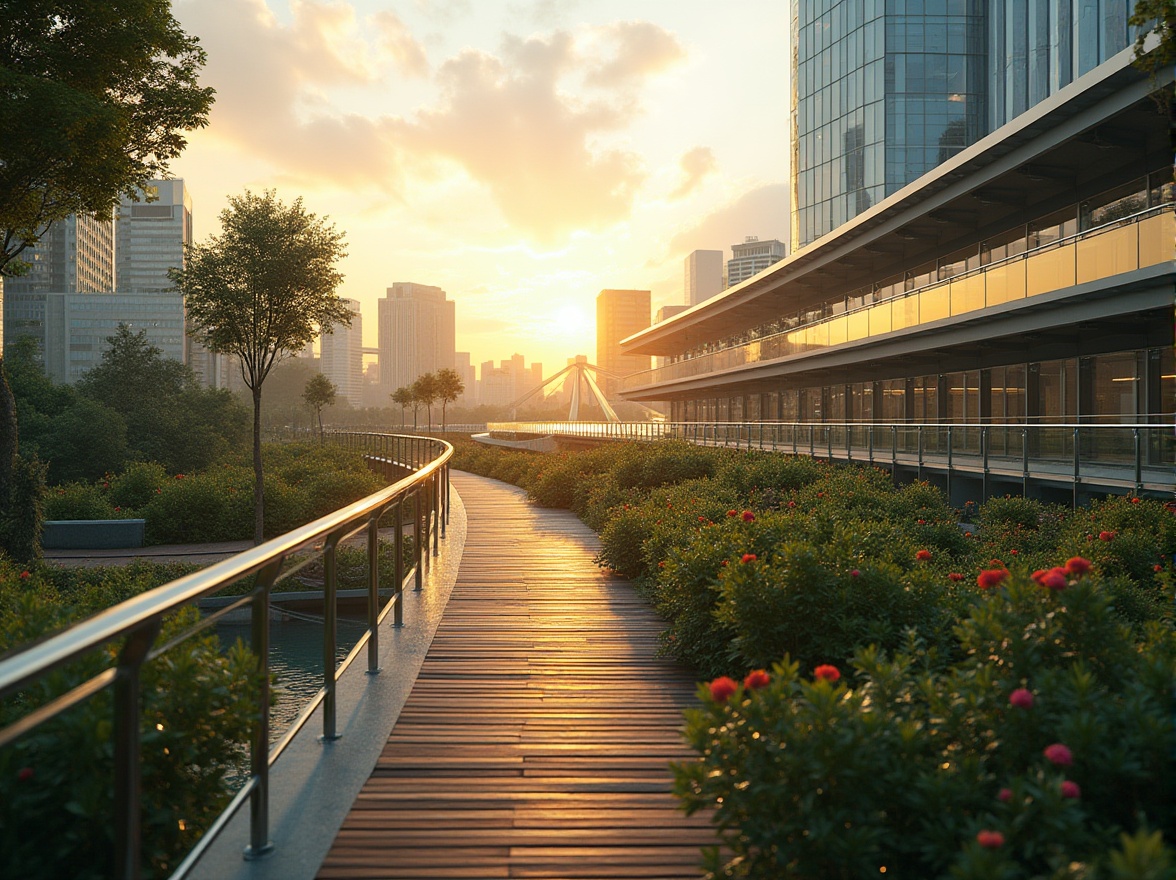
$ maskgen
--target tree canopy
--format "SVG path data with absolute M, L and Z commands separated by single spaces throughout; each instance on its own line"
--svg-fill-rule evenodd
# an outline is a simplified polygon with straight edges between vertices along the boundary
M 321 443 L 323 439 L 322 408 L 333 404 L 336 398 L 337 388 L 326 376 L 320 373 L 315 373 L 307 382 L 302 395 L 305 405 L 315 413 L 318 425 Z
M 44 234 L 50 224 L 76 212 L 109 215 L 122 193 L 131 194 L 150 179 L 166 176 L 168 165 L 186 146 L 185 133 L 206 125 L 215 92 L 198 84 L 197 75 L 206 58 L 196 38 L 186 35 L 171 14 L 169 0 L 24 0 L 4 3 L 0 21 L 0 92 L 4 97 L 4 112 L 0 114 L 0 276 L 23 249 Z
M 254 414 L 255 540 L 261 542 L 264 531 L 264 479 L 261 452 L 261 405 L 263 384 L 276 362 L 301 350 L 321 332 L 329 332 L 337 324 L 349 325 L 353 313 L 335 292 L 343 277 L 336 264 L 346 255 L 342 231 L 305 210 L 300 197 L 287 207 L 271 189 L 260 195 L 249 192 L 229 199 L 229 206 L 220 213 L 221 234 L 186 249 L 186 267 L 168 272 L 185 298 L 191 334 L 212 352 L 229 354 L 237 360 L 245 385 L 251 390 Z
M 448 404 L 457 400 L 465 390 L 464 383 L 460 375 L 456 370 L 449 368 L 440 368 L 435 375 L 435 382 L 438 398 L 442 404 L 442 430 L 446 428 L 446 409 Z

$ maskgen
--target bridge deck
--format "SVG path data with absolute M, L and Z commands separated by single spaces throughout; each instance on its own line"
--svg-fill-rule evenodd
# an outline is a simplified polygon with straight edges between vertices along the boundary
M 593 563 L 597 537 L 569 512 L 532 508 L 519 490 L 491 480 L 455 472 L 453 479 L 468 509 L 468 533 L 456 584 L 417 680 L 372 775 L 362 789 L 318 874 L 320 878 L 699 878 L 699 847 L 716 842 L 707 818 L 682 816 L 670 791 L 669 761 L 691 757 L 680 738 L 681 712 L 694 701 L 694 681 L 681 667 L 653 657 L 660 622 L 626 582 L 607 576 Z

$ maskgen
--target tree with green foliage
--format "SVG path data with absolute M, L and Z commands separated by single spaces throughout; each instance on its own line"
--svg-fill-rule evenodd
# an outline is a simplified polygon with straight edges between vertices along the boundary
M 102 361 L 76 384 L 79 393 L 118 412 L 126 422 L 128 456 L 138 460 L 158 462 L 174 473 L 202 470 L 226 455 L 243 447 L 248 431 L 247 415 L 243 407 L 225 390 L 203 388 L 187 366 L 164 355 L 160 349 L 149 342 L 145 331 L 132 332 L 126 325 L 120 325 L 114 336 L 108 337 L 109 348 L 103 353 Z
M 261 409 L 263 384 L 276 362 L 303 348 L 322 332 L 329 332 L 337 324 L 349 324 L 352 313 L 335 291 L 343 277 L 335 265 L 346 255 L 343 233 L 305 209 L 300 197 L 287 207 L 271 189 L 260 196 L 248 191 L 229 200 L 229 206 L 220 213 L 221 234 L 186 249 L 186 268 L 170 270 L 170 276 L 185 297 L 191 334 L 210 351 L 234 356 L 253 401 L 253 437 L 255 541 L 261 543 L 264 532 L 264 479 L 261 449 Z
M 465 390 L 464 383 L 460 375 L 456 370 L 449 368 L 440 368 L 436 374 L 436 383 L 437 395 L 442 405 L 442 428 L 444 432 L 446 425 L 446 410 L 447 404 L 456 401 Z
M 403 427 L 406 421 L 405 414 L 406 409 L 413 404 L 412 390 L 409 387 L 403 386 L 393 391 L 390 396 L 393 402 L 401 407 L 401 427 Z M 415 426 L 415 411 L 414 413 L 414 428 Z
M 428 429 L 432 431 L 432 418 L 431 407 L 438 399 L 439 394 L 436 375 L 432 373 L 426 373 L 416 379 L 411 386 L 414 396 L 420 404 L 426 407 L 428 415 Z M 416 427 L 414 409 L 414 430 Z
M 0 275 L 9 274 L 19 253 L 44 235 L 51 224 L 77 212 L 109 216 L 122 193 L 131 194 L 151 179 L 162 177 L 186 145 L 184 133 L 205 126 L 215 91 L 198 85 L 197 76 L 206 59 L 197 39 L 184 33 L 172 15 L 169 0 L 22 0 L 4 3 L 0 21 L 0 89 L 5 107 L 0 116 Z
M 322 420 L 322 409 L 327 406 L 334 405 L 338 388 L 326 376 L 320 373 L 315 373 L 306 384 L 302 395 L 305 405 L 315 413 L 318 425 L 320 444 L 324 438 L 324 432 Z

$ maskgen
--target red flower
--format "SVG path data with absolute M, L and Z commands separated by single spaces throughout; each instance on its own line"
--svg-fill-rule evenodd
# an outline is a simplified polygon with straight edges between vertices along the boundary
M 1090 561 L 1082 557 L 1076 556 L 1071 558 L 1066 562 L 1065 569 L 1066 573 L 1075 576 L 1080 576 L 1087 573 L 1091 567 Z
M 1010 549 L 1010 554 L 1015 556 L 1019 554 L 1019 551 L 1016 549 Z
M 998 585 L 1008 576 L 1008 571 L 1001 569 L 990 569 L 981 571 L 977 578 L 977 584 L 982 589 L 989 589 Z
M 965 538 L 969 538 L 972 537 L 972 533 L 970 531 L 966 531 L 964 534 Z
M 117 506 L 115 506 L 114 509 L 114 511 L 119 512 L 121 511 L 121 507 Z
M 817 497 L 819 498 L 824 497 L 825 493 L 822 491 L 817 493 Z
M 932 555 L 930 551 L 925 549 L 921 549 L 916 552 L 915 556 L 916 560 L 922 561 L 926 561 L 932 559 Z
M 926 521 L 923 519 L 917 519 L 917 524 L 921 525 L 925 525 Z
M 1066 780 L 1061 783 L 1061 793 L 1064 798 L 1076 799 L 1080 797 L 1081 791 L 1077 783 L 1069 780 Z
M 734 517 L 738 515 L 738 511 L 734 510 L 735 509 L 731 509 L 727 511 L 727 516 L 732 517 Z
M 964 574 L 956 572 L 951 572 L 948 576 L 950 580 L 958 582 L 964 580 Z
M 745 564 L 757 561 L 757 555 L 749 553 L 745 553 L 741 558 L 741 562 Z
M 726 676 L 722 676 L 713 680 L 709 685 L 710 697 L 717 702 L 723 703 L 738 690 L 738 685 L 734 680 Z
M 1034 703 L 1034 696 L 1030 691 L 1024 688 L 1019 688 L 1010 693 L 1009 699 L 1010 705 L 1019 708 L 1027 709 L 1032 707 Z
M 992 849 L 996 849 L 1001 847 L 1006 843 L 1003 835 L 1000 831 L 982 830 L 976 834 L 977 843 L 983 848 Z
M 1068 583 L 1066 576 L 1066 569 L 1059 567 L 1055 567 L 1048 570 L 1037 570 L 1030 577 L 1040 585 L 1046 588 L 1059 591 L 1065 589 Z
M 29 579 L 31 577 L 31 573 L 27 570 L 22 570 L 19 575 L 20 579 L 25 580 Z
M 755 517 L 754 513 L 749 510 L 744 510 L 741 515 L 744 522 L 750 522 L 754 521 Z
M 754 670 L 747 675 L 744 681 L 744 688 L 748 690 L 753 690 L 765 687 L 770 683 L 770 675 L 764 670 Z
M 705 522 L 705 517 L 703 516 L 698 516 L 698 518 L 697 518 L 699 522 Z
M 990 565 L 995 567 L 997 566 L 1004 567 L 1004 563 L 999 559 L 990 559 Z
M 658 568 L 660 569 L 664 569 L 665 565 L 665 561 L 659 561 L 658 564 Z
M 104 482 L 102 488 L 104 489 L 108 489 L 111 487 L 110 486 L 109 482 Z
M 32 780 L 36 774 L 32 767 L 21 767 L 17 774 L 18 781 L 25 782 Z
M 1110 531 L 1100 531 L 1098 536 L 1099 540 L 1108 542 L 1114 539 L 1117 533 Z
M 1163 570 L 1163 566 L 1159 564 L 1157 564 L 1153 566 L 1153 571 L 1156 572 L 1160 572 Z
M 1137 497 L 1134 497 L 1130 498 L 1130 503 L 1134 504 L 1138 504 L 1141 503 L 1141 499 Z
M 787 505 L 789 509 L 795 508 L 796 506 L 796 502 L 794 501 L 789 501 Z
M 832 683 L 838 681 L 841 676 L 840 672 L 835 666 L 827 664 L 818 665 L 814 670 L 814 678 L 820 680 Z
M 1073 762 L 1072 753 L 1068 747 L 1060 743 L 1055 743 L 1046 747 L 1043 751 L 1044 756 L 1051 762 L 1060 766 L 1070 766 Z
M 184 479 L 184 475 L 185 474 L 179 473 L 175 475 L 175 479 L 180 480 Z
M 1007 803 L 1012 799 L 1013 793 L 1011 789 L 1006 787 L 1000 789 L 997 796 L 999 801 Z
M 722 560 L 721 562 L 721 566 L 725 567 L 729 565 L 727 560 Z
M 861 572 L 857 569 L 850 570 L 850 576 L 855 578 L 860 577 Z

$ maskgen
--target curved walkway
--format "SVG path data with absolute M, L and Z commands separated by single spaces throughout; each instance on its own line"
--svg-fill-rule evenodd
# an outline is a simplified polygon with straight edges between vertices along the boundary
M 626 582 L 609 576 L 594 565 L 597 537 L 570 512 L 534 508 L 514 486 L 456 472 L 452 479 L 468 511 L 466 539 L 457 580 L 423 665 L 372 774 L 358 796 L 318 874 L 322 880 L 353 878 L 686 878 L 701 877 L 699 849 L 717 842 L 706 817 L 684 817 L 672 796 L 669 761 L 692 756 L 681 742 L 682 710 L 694 702 L 695 681 L 677 665 L 653 658 L 660 621 Z

